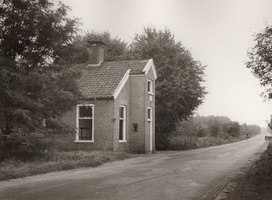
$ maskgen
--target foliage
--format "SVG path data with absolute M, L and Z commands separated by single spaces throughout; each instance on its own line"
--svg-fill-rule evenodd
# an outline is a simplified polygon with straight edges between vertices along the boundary
M 176 132 L 174 132 L 171 136 L 170 144 L 167 148 L 173 148 L 173 144 L 175 149 L 184 148 L 184 143 L 187 142 L 187 147 L 197 145 L 203 147 L 203 142 L 209 146 L 208 144 L 212 145 L 216 145 L 220 144 L 227 143 L 237 140 L 245 139 L 247 135 L 251 137 L 261 133 L 261 129 L 258 125 L 250 125 L 244 124 L 240 125 L 238 122 L 232 121 L 227 117 L 223 116 L 208 116 L 206 117 L 197 115 L 197 116 L 189 118 L 189 120 L 180 122 Z M 188 141 L 194 141 L 194 144 L 188 144 Z
M 249 61 L 246 64 L 248 69 L 249 68 L 250 68 L 252 72 L 256 77 L 260 79 L 260 83 L 261 85 L 266 87 L 266 91 L 262 94 L 265 99 L 272 99 L 272 26 L 270 25 L 271 26 L 267 26 L 263 32 L 259 33 L 255 36 L 255 45 L 250 52 L 248 52 Z
M 67 18 L 67 6 L 60 4 L 58 8 L 54 9 L 53 4 L 49 1 L 45 0 L 23 1 L 25 0 L 9 1 L 4 0 L 1 4 L 0 20 L 2 25 L 1 29 L 0 48 L 1 82 L 1 119 L 1 142 L 6 142 L 5 147 L 1 149 L 1 154 L 18 157 L 18 159 L 30 159 L 30 151 L 34 157 L 48 147 L 49 142 L 43 138 L 51 134 L 64 133 L 71 131 L 69 127 L 65 126 L 57 120 L 62 114 L 71 109 L 74 104 L 81 96 L 76 83 L 76 78 L 80 73 L 66 65 L 54 65 L 53 62 L 59 55 L 54 52 L 60 51 L 62 46 L 67 45 L 73 40 L 75 32 L 77 28 L 78 20 Z M 44 127 L 43 123 L 45 119 L 51 126 Z M 40 144 L 41 148 L 33 147 L 34 143 Z M 17 152 L 21 151 L 29 152 L 21 155 Z M 15 143 L 18 150 L 13 151 Z
M 193 122 L 199 127 L 204 127 L 208 129 L 209 131 L 209 135 L 213 137 L 221 136 L 225 138 L 231 137 L 235 137 L 244 136 L 247 134 L 252 136 L 255 135 L 259 134 L 261 130 L 259 126 L 255 125 L 250 125 L 244 124 L 240 125 L 238 122 L 234 122 L 229 119 L 228 117 L 222 116 L 208 116 L 206 117 L 197 115 L 193 118 Z M 228 135 L 227 137 L 225 136 Z
M 270 117 L 270 121 L 268 121 L 268 126 L 270 130 L 271 133 L 272 129 L 272 114 Z
M 243 124 L 241 125 L 240 126 L 240 134 L 243 135 L 247 135 L 251 137 L 256 135 L 260 134 L 261 130 L 261 128 L 260 127 L 256 125 L 251 125 Z
M 52 53 L 59 48 L 65 43 L 69 43 L 73 38 L 78 21 L 74 19 L 67 18 L 67 10 L 70 8 L 60 2 L 58 9 L 53 9 L 53 4 L 48 0 L 35 0 L 31 1 L 19 0 L 3 0 L 0 17 L 2 26 L 1 29 L 1 46 L 2 50 L 7 57 L 14 59 L 19 63 L 25 67 L 37 67 L 48 62 L 52 56 Z
M 63 65 L 78 64 L 82 63 L 86 63 L 88 59 L 88 54 L 87 50 L 82 41 L 82 37 L 77 35 L 74 39 L 75 40 L 71 43 L 63 45 L 59 48 L 54 51 L 54 58 L 55 56 L 54 64 L 61 66 Z
M 179 135 L 184 135 L 189 136 L 193 137 L 191 136 L 196 136 L 197 128 L 190 118 L 189 121 L 181 121 L 177 127 L 177 131 L 173 134 L 177 133 L 175 134 Z
M 201 127 L 197 129 L 197 137 L 205 137 L 209 135 L 209 130 L 208 132 L 207 128 Z
M 50 136 L 47 132 L 43 132 L 39 131 L 39 133 L 34 133 L 23 135 L 24 134 L 13 133 L 10 135 L 6 135 L 2 137 L 1 144 L 1 159 L 2 161 L 6 159 L 7 158 L 14 158 L 18 159 L 22 161 L 28 160 L 37 159 L 44 156 L 49 152 L 51 146 L 52 140 Z
M 205 134 L 206 136 L 217 137 L 222 135 L 222 124 L 226 123 L 230 123 L 231 121 L 228 117 L 222 116 L 202 116 L 196 115 L 192 120 L 193 122 L 198 128 L 200 130 L 204 129 L 205 130 Z M 225 138 L 227 138 L 226 136 Z M 201 133 L 200 134 L 201 136 Z
M 240 133 L 240 124 L 238 122 L 234 122 L 232 121 L 228 123 L 224 123 L 222 126 L 222 131 L 233 137 L 238 137 Z
M 112 161 L 128 159 L 134 157 L 135 155 L 125 153 L 121 152 L 110 152 L 94 151 L 90 152 L 78 151 L 72 151 L 68 152 L 55 152 L 50 158 L 45 161 L 41 160 L 37 161 L 25 162 L 21 162 L 14 159 L 10 160 L 0 163 L 1 172 L 0 181 L 6 180 L 41 174 L 58 171 L 74 169 L 84 167 L 95 167 Z
M 214 115 L 207 116 L 203 116 L 197 115 L 192 119 L 194 123 L 200 126 L 202 126 L 206 127 L 211 125 L 212 123 L 216 121 L 217 122 L 221 124 L 226 123 L 227 123 L 231 122 L 230 118 L 229 118 L 225 116 L 212 116 Z
M 204 82 L 204 67 L 199 62 L 194 60 L 188 50 L 182 46 L 181 42 L 176 42 L 174 37 L 168 29 L 161 30 L 157 30 L 153 27 L 148 27 L 140 34 L 135 34 L 133 41 L 130 47 L 130 51 L 127 56 L 131 59 L 148 59 L 153 58 L 158 75 L 156 82 L 156 148 L 162 148 L 167 145 L 167 139 L 171 133 L 175 131 L 180 120 L 186 120 L 203 101 L 204 96 L 206 93 L 205 88 L 201 86 L 201 82 Z
M 84 36 L 81 38 L 81 42 L 83 42 L 86 46 L 88 40 L 89 41 L 102 41 L 106 43 L 107 44 L 105 47 L 105 61 L 115 61 L 122 60 L 126 59 L 125 55 L 127 52 L 127 43 L 122 40 L 119 38 L 118 37 L 112 38 L 109 32 L 107 31 L 101 32 L 97 32 L 94 31 L 90 32 L 86 32 Z
M 85 32 L 83 36 L 77 35 L 74 39 L 72 43 L 64 46 L 62 46 L 53 53 L 56 58 L 54 61 L 55 64 L 62 65 L 66 65 L 70 63 L 76 63 L 78 64 L 87 62 L 88 58 L 87 46 L 89 45 L 87 41 L 102 41 L 106 43 L 104 47 L 105 51 L 105 61 L 113 61 L 122 60 L 126 59 L 127 49 L 127 43 L 126 43 L 119 38 L 118 37 L 114 38 L 113 39 L 108 31 L 101 32 L 97 32 L 94 31 L 90 32 Z

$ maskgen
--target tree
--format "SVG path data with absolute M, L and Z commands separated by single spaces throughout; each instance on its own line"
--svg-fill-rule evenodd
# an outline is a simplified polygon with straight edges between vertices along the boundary
M 266 27 L 264 31 L 262 33 L 258 33 L 255 37 L 255 45 L 248 54 L 249 60 L 246 64 L 247 68 L 250 68 L 252 72 L 256 77 L 260 79 L 260 84 L 265 87 L 266 87 L 265 91 L 262 96 L 266 99 L 272 99 L 272 27 L 271 25 Z
M 0 42 L 1 88 L 1 143 L 1 156 L 14 156 L 20 159 L 30 159 L 38 154 L 42 153 L 44 149 L 49 147 L 50 141 L 49 134 L 56 133 L 65 133 L 70 130 L 57 119 L 66 111 L 70 110 L 75 103 L 81 97 L 75 79 L 80 75 L 77 71 L 67 66 L 53 65 L 54 61 L 59 56 L 55 52 L 70 44 L 74 37 L 78 24 L 78 19 L 68 19 L 67 14 L 68 7 L 63 4 L 59 4 L 58 8 L 54 9 L 53 4 L 47 0 L 35 0 L 31 1 L 21 0 L 2 0 L 0 4 L 0 19 L 1 29 Z M 44 126 L 44 120 L 46 120 L 47 127 Z
M 205 137 L 209 135 L 209 130 L 208 132 L 207 128 L 201 127 L 197 129 L 197 137 Z
M 271 131 L 270 132 L 272 131 L 272 114 L 270 117 L 270 121 L 266 122 L 268 123 L 268 127 Z
M 86 41 L 99 40 L 104 42 L 108 45 L 105 46 L 105 61 L 115 61 L 122 60 L 126 59 L 127 43 L 122 40 L 119 38 L 118 37 L 112 38 L 109 32 L 107 31 L 102 32 L 98 32 L 92 31 L 93 32 L 88 32 L 81 38 L 82 42 L 86 44 L 88 42 Z
M 232 121 L 228 123 L 224 123 L 222 126 L 222 131 L 230 136 L 234 137 L 238 137 L 240 134 L 240 124 L 238 122 L 234 122 Z
M 221 124 L 216 120 L 214 120 L 209 126 L 209 130 L 211 134 L 211 136 L 216 137 L 218 137 L 219 133 L 220 135 L 221 129 L 220 131 L 221 127 Z
M 88 53 L 86 47 L 88 45 L 88 41 L 102 41 L 106 43 L 105 48 L 104 46 L 105 52 L 105 61 L 115 61 L 122 60 L 126 59 L 127 51 L 127 43 L 122 40 L 118 37 L 112 38 L 109 32 L 108 31 L 98 32 L 93 31 L 91 32 L 85 32 L 83 36 L 77 35 L 71 44 L 70 44 L 63 46 L 54 52 L 55 57 L 56 55 L 55 63 L 59 65 L 64 65 L 70 63 L 83 63 L 87 62 L 88 58 Z
M 86 63 L 88 59 L 88 53 L 85 45 L 82 39 L 82 36 L 77 35 L 74 39 L 72 43 L 67 44 L 63 45 L 59 48 L 55 50 L 53 55 L 54 55 L 55 58 L 53 63 L 59 66 L 63 66 L 67 65 L 76 64 Z
M 194 60 L 188 50 L 182 46 L 181 42 L 176 42 L 174 37 L 168 29 L 161 30 L 157 30 L 153 27 L 146 27 L 142 34 L 136 34 L 130 47 L 130 53 L 131 59 L 148 59 L 153 58 L 158 74 L 158 78 L 156 81 L 156 144 L 157 148 L 163 148 L 167 142 L 167 137 L 176 130 L 179 120 L 186 120 L 203 101 L 204 96 L 206 93 L 205 88 L 201 86 L 201 82 L 204 82 L 204 67 L 199 62 Z

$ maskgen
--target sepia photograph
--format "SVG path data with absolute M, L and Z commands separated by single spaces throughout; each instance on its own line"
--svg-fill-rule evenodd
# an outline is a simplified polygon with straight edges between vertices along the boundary
M 272 200 L 272 0 L 0 0 L 0 150 L 0 200 Z

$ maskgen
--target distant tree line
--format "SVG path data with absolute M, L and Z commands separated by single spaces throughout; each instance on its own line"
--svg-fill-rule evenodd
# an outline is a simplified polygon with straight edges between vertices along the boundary
M 167 148 L 170 149 L 184 149 L 201 147 L 205 146 L 199 141 L 206 141 L 210 143 L 209 145 L 215 145 L 227 143 L 240 140 L 246 139 L 247 136 L 250 137 L 260 134 L 261 128 L 257 125 L 240 124 L 235 121 L 231 121 L 228 117 L 222 116 L 201 116 L 197 115 L 197 116 L 189 118 L 189 121 L 181 121 L 178 126 L 177 131 L 172 134 L 170 141 Z
M 197 137 L 209 136 L 216 137 L 232 137 L 236 138 L 247 135 L 252 136 L 256 135 L 260 133 L 261 129 L 258 125 L 254 125 L 240 124 L 239 123 L 235 121 L 231 121 L 228 117 L 220 116 L 210 116 L 206 117 L 200 116 L 195 116 L 192 121 L 196 125 L 197 129 Z M 203 129 L 206 134 L 202 134 Z
M 218 137 L 222 137 L 222 135 L 227 135 L 228 137 L 232 137 L 236 138 L 247 135 L 252 136 L 259 134 L 260 134 L 261 130 L 261 128 L 257 125 L 249 125 L 245 123 L 243 124 L 239 124 L 239 122 L 235 121 L 231 121 L 228 117 L 220 116 L 210 116 L 206 117 L 200 116 L 196 116 L 193 121 L 198 126 L 199 123 L 196 122 L 197 120 L 201 122 L 205 117 L 207 121 L 206 126 L 205 126 L 201 128 L 206 128 L 208 135 L 209 136 Z M 201 137 L 199 134 L 196 136 Z

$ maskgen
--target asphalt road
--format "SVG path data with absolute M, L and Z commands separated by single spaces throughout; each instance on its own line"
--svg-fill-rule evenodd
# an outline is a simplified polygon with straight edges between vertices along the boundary
M 70 200 L 101 199 L 128 200 L 132 199 L 141 200 L 169 200 L 173 199 L 190 200 L 214 199 L 230 180 L 230 179 L 238 174 L 240 169 L 260 156 L 267 146 L 263 135 L 245 141 L 224 145 L 194 150 L 182 151 L 169 151 L 146 155 L 131 159 L 109 163 L 95 168 L 87 168 L 53 173 L 9 181 L 1 181 L 0 200 L 10 199 L 14 200 L 18 199 L 23 200 L 53 200 L 57 199 Z

